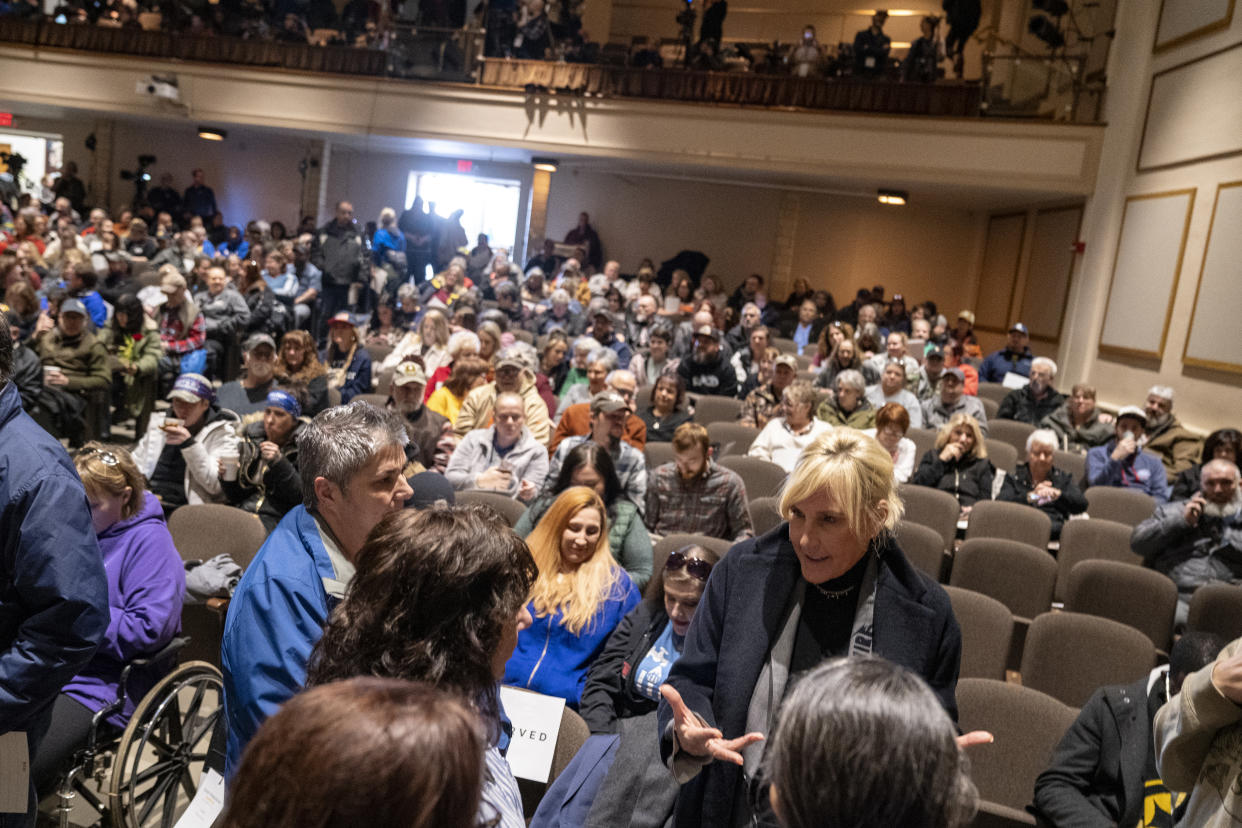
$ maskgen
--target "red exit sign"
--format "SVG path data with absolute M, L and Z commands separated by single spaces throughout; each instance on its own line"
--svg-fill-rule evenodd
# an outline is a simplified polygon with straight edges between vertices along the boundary
M 456 168 L 459 173 L 467 173 L 472 172 L 473 162 L 469 160 L 458 160 L 456 163 Z
M 0 126 L 7 127 L 11 127 L 13 124 L 13 114 L 9 112 L 0 112 Z

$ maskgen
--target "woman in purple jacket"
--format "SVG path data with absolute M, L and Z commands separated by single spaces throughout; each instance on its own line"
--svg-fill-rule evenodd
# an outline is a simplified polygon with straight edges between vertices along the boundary
M 63 688 L 54 705 L 51 726 L 31 771 L 41 797 L 53 791 L 88 736 L 93 715 L 116 699 L 122 669 L 131 660 L 157 652 L 179 632 L 185 581 L 183 565 L 164 520 L 159 500 L 145 489 L 143 477 L 129 453 L 122 448 L 90 442 L 76 454 L 75 465 L 85 488 L 108 582 L 110 620 L 104 640 L 87 666 Z M 123 729 L 136 705 L 169 667 L 165 664 L 130 672 L 125 707 L 107 719 L 107 725 Z

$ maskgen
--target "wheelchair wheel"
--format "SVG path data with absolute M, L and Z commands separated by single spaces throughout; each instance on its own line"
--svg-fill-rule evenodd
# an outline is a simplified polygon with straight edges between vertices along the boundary
M 172 828 L 195 794 L 205 763 L 213 729 L 223 710 L 223 686 L 221 673 L 207 662 L 193 661 L 180 666 L 159 682 L 139 703 L 116 749 L 109 792 L 110 811 L 114 828 Z

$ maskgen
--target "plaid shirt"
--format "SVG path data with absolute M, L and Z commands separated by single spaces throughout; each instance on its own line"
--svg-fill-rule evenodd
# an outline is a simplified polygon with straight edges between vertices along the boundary
M 624 495 L 634 503 L 641 513 L 645 508 L 647 489 L 647 472 L 644 454 L 623 440 L 619 440 L 616 448 L 609 450 Z M 564 460 L 573 448 L 591 439 L 591 434 L 570 436 L 562 441 L 552 456 L 545 485 L 545 492 L 550 490 L 558 476 Z
M 195 317 L 189 330 L 185 329 L 177 309 L 170 309 L 163 312 L 160 322 L 160 336 L 165 352 L 184 355 L 204 347 L 206 339 L 205 318 L 201 312 Z
M 646 524 L 651 532 L 661 535 L 677 533 L 692 533 L 736 541 L 752 537 L 754 533 L 749 513 L 745 485 L 739 474 L 709 460 L 704 473 L 694 480 L 683 480 L 675 463 L 667 463 L 652 470 L 647 492 Z
M 769 420 L 780 415 L 781 397 L 773 391 L 770 382 L 753 389 L 746 397 L 743 403 L 739 420 L 740 424 L 763 428 Z

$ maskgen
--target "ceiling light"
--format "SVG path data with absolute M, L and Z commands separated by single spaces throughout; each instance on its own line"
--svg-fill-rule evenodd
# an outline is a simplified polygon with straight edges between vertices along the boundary
M 908 191 L 888 190 L 878 190 L 877 199 L 879 203 L 894 206 L 906 206 L 908 199 Z
M 533 167 L 537 170 L 553 173 L 557 171 L 557 160 L 549 158 L 536 157 L 531 159 Z
M 204 140 L 217 141 L 223 141 L 227 136 L 227 130 L 212 127 L 202 126 L 198 126 L 198 136 Z
M 909 17 L 927 14 L 927 12 L 917 10 L 905 9 L 888 9 L 887 13 L 889 17 Z M 850 14 L 871 17 L 880 9 L 857 9 L 850 12 Z

